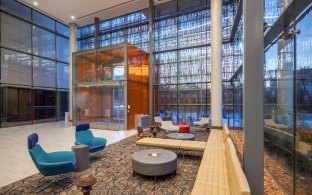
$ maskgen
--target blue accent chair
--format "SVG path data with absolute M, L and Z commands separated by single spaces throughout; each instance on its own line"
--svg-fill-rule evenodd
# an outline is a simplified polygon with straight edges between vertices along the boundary
M 76 156 L 74 152 L 68 151 L 63 151 L 47 153 L 43 149 L 38 143 L 39 139 L 38 140 L 38 135 L 37 133 L 33 133 L 28 136 L 27 142 L 28 140 L 28 147 L 29 153 L 35 165 L 39 171 L 43 176 L 54 176 L 71 172 L 75 171 L 77 165 L 76 164 Z M 46 188 L 50 185 L 55 182 L 57 182 L 62 179 L 55 180 L 57 179 L 55 179 L 50 182 L 43 188 L 40 191 Z
M 76 126 L 76 130 L 75 137 L 76 139 L 75 144 L 78 145 L 88 145 L 90 154 L 91 153 L 94 153 L 102 150 L 105 148 L 107 140 L 105 138 L 95 137 L 93 135 L 90 129 L 90 125 L 88 124 L 81 124 Z

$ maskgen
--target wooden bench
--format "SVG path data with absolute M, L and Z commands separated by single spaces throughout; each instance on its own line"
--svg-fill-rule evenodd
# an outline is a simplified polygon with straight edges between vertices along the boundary
M 246 178 L 241 168 L 240 163 L 236 154 L 236 151 L 232 141 L 229 137 L 229 133 L 228 129 L 226 125 L 224 125 L 223 130 L 212 129 L 208 139 L 201 163 L 196 178 L 194 186 L 192 191 L 192 195 L 218 194 L 241 195 L 250 195 L 250 189 Z

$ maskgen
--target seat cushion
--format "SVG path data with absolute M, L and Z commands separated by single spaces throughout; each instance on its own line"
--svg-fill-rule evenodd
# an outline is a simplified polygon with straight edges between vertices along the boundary
M 206 146 L 206 142 L 198 141 L 183 141 L 180 146 L 180 149 L 185 150 L 200 151 L 204 151 Z
M 158 146 L 160 143 L 162 139 L 163 138 L 144 138 L 142 139 L 141 139 L 137 141 L 136 140 L 136 144 L 140 145 L 151 146 Z
M 90 145 L 89 148 L 89 152 L 93 153 L 96 152 L 97 152 L 104 149 L 105 147 L 105 145 L 103 144 L 99 145 Z
M 159 146 L 161 147 L 175 149 L 180 149 L 180 146 L 183 141 L 182 140 L 166 139 L 162 139 L 160 142 Z

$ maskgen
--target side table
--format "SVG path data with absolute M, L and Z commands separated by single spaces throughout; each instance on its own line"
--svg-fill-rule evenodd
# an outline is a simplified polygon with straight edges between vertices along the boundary
M 71 147 L 72 151 L 76 154 L 77 165 L 76 172 L 80 172 L 85 170 L 89 168 L 90 167 L 90 163 L 89 148 L 87 145 L 76 145 Z
M 88 177 L 87 177 L 79 179 L 77 183 L 76 184 L 78 188 L 82 191 L 83 195 L 90 195 L 91 189 L 92 191 L 92 187 L 95 183 L 96 185 L 97 179 L 91 176 L 90 176 Z

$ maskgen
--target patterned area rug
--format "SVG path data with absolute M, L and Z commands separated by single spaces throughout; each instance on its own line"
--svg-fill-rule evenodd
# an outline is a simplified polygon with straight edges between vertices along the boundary
M 175 151 L 178 155 L 178 167 L 176 173 L 164 176 L 157 177 L 156 183 L 154 178 L 137 174 L 133 174 L 131 154 L 137 151 L 150 148 L 150 147 L 136 146 L 137 135 L 135 135 L 110 145 L 101 152 L 91 157 L 91 167 L 86 171 L 79 173 L 73 173 L 67 174 L 68 178 L 62 181 L 61 185 L 59 184 L 53 184 L 38 194 L 81 194 L 80 190 L 76 187 L 75 183 L 79 178 L 91 175 L 97 179 L 97 183 L 93 187 L 92 194 L 148 194 L 148 195 L 155 194 L 155 195 L 164 194 L 168 195 L 173 194 L 190 194 L 193 187 L 196 176 L 202 157 L 202 152 L 183 152 Z M 22 180 L 15 182 L 4 187 L 0 188 L 0 194 L 34 194 L 34 191 L 38 185 L 43 184 L 48 178 L 44 177 L 39 174 L 35 174 Z M 191 133 L 195 134 L 197 141 L 206 141 L 208 136 L 206 132 L 195 131 L 191 130 Z M 164 137 L 164 133 L 160 132 L 156 137 Z

